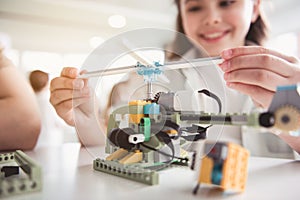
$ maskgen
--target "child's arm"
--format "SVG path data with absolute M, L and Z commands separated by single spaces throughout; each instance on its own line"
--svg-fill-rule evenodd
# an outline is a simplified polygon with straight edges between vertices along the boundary
M 2 49 L 0 49 L 0 121 L 0 150 L 10 150 L 21 149 L 25 150 L 34 148 L 40 132 L 41 123 L 39 113 L 38 106 L 35 97 L 34 93 L 29 84 L 16 68 L 2 53 Z
M 270 104 L 277 87 L 281 85 L 291 85 L 300 82 L 300 64 L 297 58 L 285 55 L 275 51 L 259 46 L 246 46 L 226 50 L 222 52 L 222 57 L 225 61 L 220 65 L 221 69 L 225 72 L 224 77 L 228 87 L 232 88 L 250 96 L 256 105 L 264 108 L 268 108 Z
M 300 82 L 300 67 L 299 60 L 296 58 L 282 54 L 278 52 L 258 46 L 248 46 L 246 47 L 240 47 L 223 51 L 222 53 L 222 57 L 225 61 L 220 66 L 225 73 L 224 78 L 228 86 L 250 96 L 257 106 L 267 109 L 271 103 L 273 97 L 276 91 L 277 86 L 295 84 Z M 277 135 L 299 153 L 300 151 L 300 136 L 291 136 L 284 133 Z
M 60 76 L 53 79 L 50 84 L 50 88 L 51 92 L 50 101 L 59 116 L 69 125 L 74 126 L 76 125 L 76 129 L 78 137 L 81 143 L 86 146 L 92 146 L 101 145 L 105 144 L 105 139 L 104 128 L 105 123 L 100 121 L 95 115 L 92 99 L 93 95 L 91 89 L 88 85 L 88 79 L 77 79 L 79 73 L 78 69 L 71 67 L 65 67 L 62 71 Z
M 299 155 L 300 153 L 300 136 L 292 136 L 288 134 L 282 133 L 278 135 L 282 140 L 283 140 L 292 148 L 297 152 L 298 152 Z

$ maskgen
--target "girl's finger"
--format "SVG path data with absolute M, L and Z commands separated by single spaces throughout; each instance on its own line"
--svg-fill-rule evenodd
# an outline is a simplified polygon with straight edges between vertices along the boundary
M 78 89 L 82 89 L 84 86 L 85 85 L 84 80 L 80 79 L 72 79 L 64 77 L 55 77 L 50 83 L 50 90 L 51 92 L 57 90 L 66 89 L 70 89 L 70 90 L 74 89 L 74 90 Z
M 76 68 L 72 67 L 64 67 L 61 72 L 61 76 L 64 77 L 72 78 L 74 79 L 78 76 L 79 72 L 80 71 Z
M 272 91 L 267 90 L 256 85 L 252 85 L 240 83 L 227 83 L 227 86 L 231 88 L 239 91 L 244 94 L 248 95 L 252 98 L 255 103 L 255 104 L 259 105 L 264 108 L 267 109 L 271 103 L 274 92 Z
M 74 99 L 81 98 L 85 98 L 90 97 L 90 92 L 89 88 L 85 88 L 81 90 L 55 90 L 55 91 L 51 93 L 50 100 L 51 104 L 54 106 L 56 106 L 62 102 L 68 101 L 72 101 Z
M 272 55 L 276 57 L 278 57 L 291 63 L 299 63 L 299 60 L 296 58 L 292 56 L 289 56 L 279 52 L 260 46 L 244 46 L 240 47 L 228 49 L 227 49 L 221 52 L 221 54 L 222 58 L 226 60 L 230 59 L 234 57 L 245 55 L 252 55 L 267 54 Z
M 270 91 L 276 91 L 276 87 L 279 85 L 283 85 L 287 84 L 286 81 L 287 79 L 275 73 L 266 70 L 248 69 L 244 69 L 242 70 L 238 70 L 227 73 L 224 74 L 224 78 L 226 82 L 235 82 L 252 85 L 258 86 L 266 89 Z
M 261 54 L 255 55 L 251 54 L 249 55 L 237 56 L 223 62 L 220 66 L 224 72 L 229 72 L 241 69 L 260 69 L 267 70 L 285 77 L 289 77 L 293 75 L 295 70 L 293 69 L 295 68 L 292 64 L 281 58 L 270 54 Z

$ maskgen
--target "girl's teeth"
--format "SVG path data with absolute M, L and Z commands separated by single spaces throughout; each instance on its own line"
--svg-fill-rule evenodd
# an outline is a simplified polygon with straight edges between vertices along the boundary
M 209 34 L 205 35 L 205 37 L 211 39 L 219 37 L 223 34 L 221 33 L 212 33 L 214 34 Z

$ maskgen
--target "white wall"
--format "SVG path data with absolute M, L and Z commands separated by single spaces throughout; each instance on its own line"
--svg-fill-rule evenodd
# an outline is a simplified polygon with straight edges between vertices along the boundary
M 300 19 L 300 1 L 298 0 L 262 0 L 264 7 L 265 12 L 270 22 L 272 32 L 271 36 L 276 36 L 284 33 L 293 32 L 299 32 L 300 30 L 300 24 L 297 19 Z
M 110 1 L 98 0 L 93 1 L 89 0 L 85 1 L 71 0 L 0 0 L 0 32 L 5 32 L 9 34 L 11 38 L 13 48 L 21 50 L 33 50 L 52 51 L 66 53 L 89 53 L 92 49 L 89 43 L 90 38 L 94 36 L 99 36 L 104 39 L 109 38 L 121 32 L 142 27 L 154 27 L 173 28 L 176 10 L 172 0 L 153 0 L 149 1 L 133 0 L 114 0 Z M 297 19 L 300 19 L 300 0 L 262 0 L 268 17 L 270 19 L 272 30 L 272 37 L 286 32 L 297 31 L 300 29 L 300 23 L 297 23 Z M 119 29 L 111 28 L 107 23 L 108 17 L 113 14 L 121 14 L 127 17 L 127 27 Z
M 176 10 L 170 0 L 159 1 L 158 7 L 152 7 L 148 1 L 131 0 L 133 6 L 129 6 L 124 5 L 124 1 L 83 1 L 69 0 L 65 1 L 39 0 L 0 0 L 0 32 L 6 32 L 12 37 L 12 47 L 16 49 L 27 50 L 39 50 L 74 53 L 86 53 L 92 50 L 89 44 L 89 39 L 94 36 L 98 36 L 107 39 L 121 32 L 140 27 L 162 27 L 169 28 L 173 27 L 174 18 L 169 14 Z M 108 17 L 113 14 L 121 14 L 126 16 L 128 24 L 125 28 L 118 29 L 110 27 L 107 23 Z M 140 7 L 144 8 L 141 11 Z

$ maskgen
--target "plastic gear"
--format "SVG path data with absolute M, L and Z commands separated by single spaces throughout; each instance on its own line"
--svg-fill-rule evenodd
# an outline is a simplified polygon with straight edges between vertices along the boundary
M 292 131 L 297 130 L 300 124 L 300 113 L 298 109 L 296 107 L 288 105 L 286 105 L 279 108 L 275 111 L 275 122 L 274 126 L 279 129 L 285 131 Z

